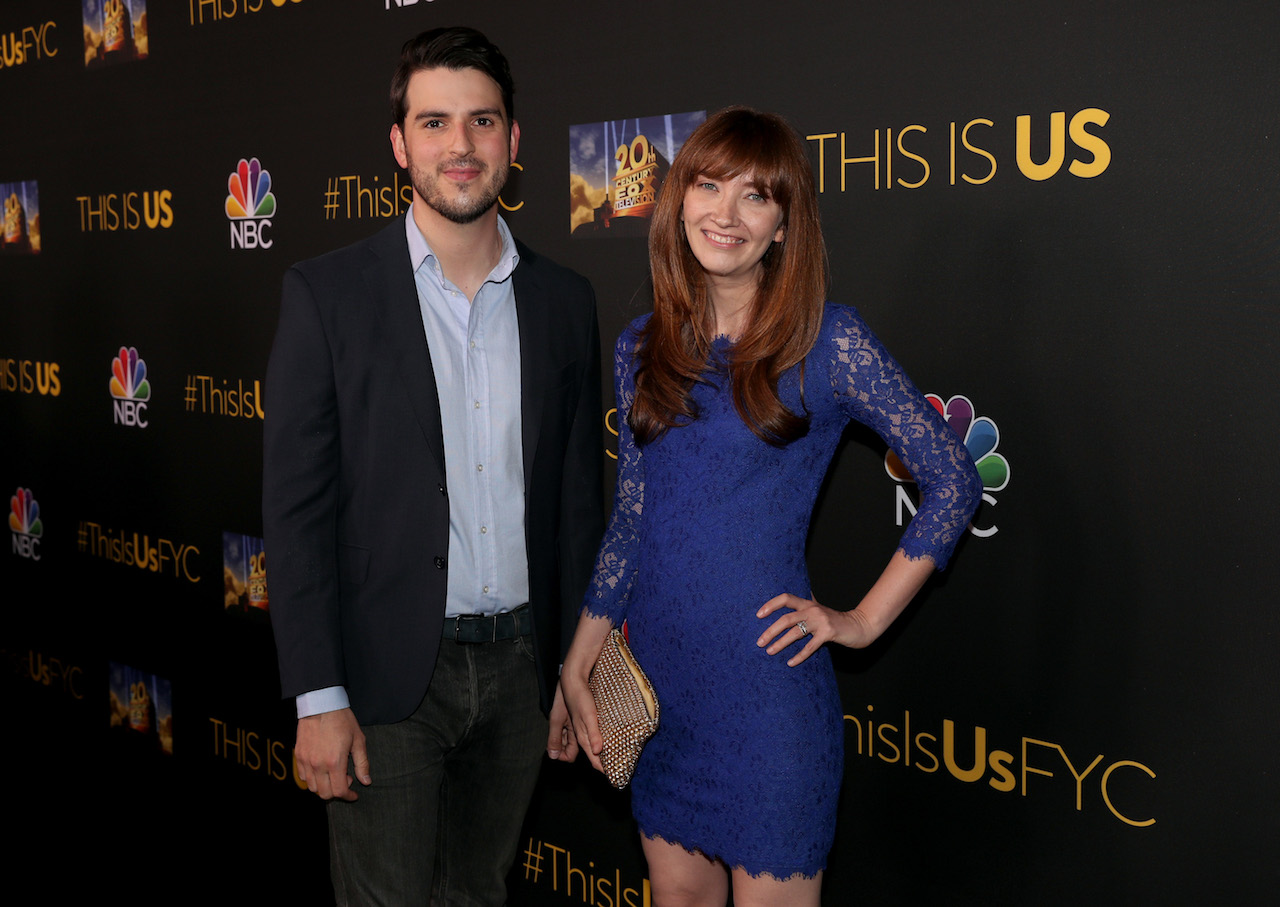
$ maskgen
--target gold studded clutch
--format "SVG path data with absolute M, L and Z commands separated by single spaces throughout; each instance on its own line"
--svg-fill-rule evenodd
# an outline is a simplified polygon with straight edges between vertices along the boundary
M 610 783 L 619 790 L 629 783 L 644 745 L 657 729 L 659 717 L 659 705 L 651 683 L 635 659 L 621 631 L 615 628 L 610 632 L 594 665 L 589 680 L 589 686 L 595 701 L 599 726 L 603 739 L 601 762 Z

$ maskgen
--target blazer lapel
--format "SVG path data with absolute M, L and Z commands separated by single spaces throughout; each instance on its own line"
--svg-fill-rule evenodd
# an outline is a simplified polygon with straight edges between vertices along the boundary
M 438 393 L 418 300 L 403 221 L 399 218 L 388 229 L 374 237 L 371 248 L 376 258 L 364 271 L 374 309 L 381 319 L 388 363 L 399 371 L 425 440 L 443 477 L 445 473 L 445 456 Z
M 520 347 L 521 373 L 521 406 L 523 449 L 523 461 L 526 489 L 532 480 L 532 470 L 541 428 L 546 368 L 545 353 L 549 348 L 549 326 L 544 315 L 545 306 L 540 303 L 544 291 L 526 264 L 527 258 L 534 254 L 526 247 L 518 243 L 520 262 L 513 275 Z

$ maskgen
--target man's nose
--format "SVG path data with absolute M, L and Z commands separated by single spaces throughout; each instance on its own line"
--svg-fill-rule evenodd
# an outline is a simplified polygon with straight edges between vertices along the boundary
M 475 148 L 475 144 L 470 133 L 469 125 L 463 124 L 454 130 L 451 136 L 450 150 L 458 156 L 465 156 L 470 154 Z

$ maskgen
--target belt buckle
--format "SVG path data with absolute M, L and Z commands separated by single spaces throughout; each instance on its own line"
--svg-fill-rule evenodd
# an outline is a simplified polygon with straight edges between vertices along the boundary
M 461 628 L 466 623 L 475 621 L 478 618 L 474 615 L 460 615 L 454 619 L 455 625 L 455 642 L 461 643 Z M 467 642 L 471 641 L 470 637 Z
M 491 627 L 491 642 L 496 642 L 496 616 L 486 615 L 464 614 L 453 619 L 455 623 L 455 642 L 461 642 L 461 629 L 463 625 L 473 625 L 488 621 Z M 477 642 L 473 632 L 468 632 L 467 643 Z

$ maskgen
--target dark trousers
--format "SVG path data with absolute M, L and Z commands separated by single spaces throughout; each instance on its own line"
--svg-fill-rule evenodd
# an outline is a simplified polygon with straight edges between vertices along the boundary
M 505 877 L 515 858 L 523 818 L 534 787 L 547 737 L 547 722 L 539 707 L 536 675 L 530 638 L 471 644 L 443 640 L 427 696 L 413 715 L 397 724 L 365 727 L 372 786 L 355 785 L 359 798 L 354 802 L 332 800 L 328 807 L 333 882 L 338 905 L 482 905 L 496 907 L 506 902 Z

